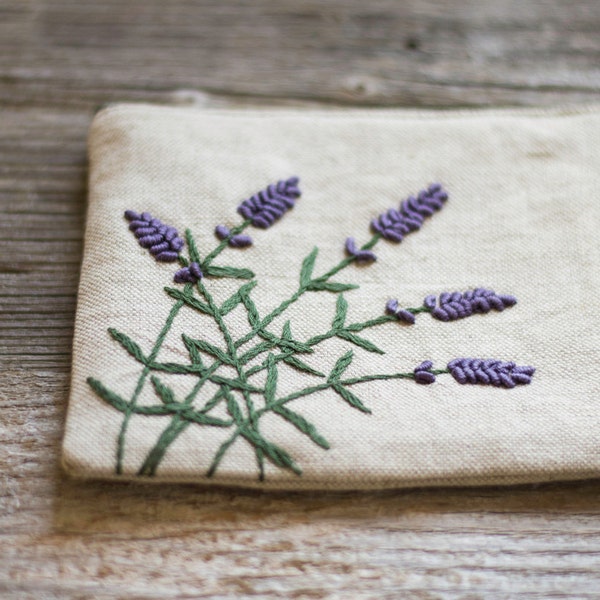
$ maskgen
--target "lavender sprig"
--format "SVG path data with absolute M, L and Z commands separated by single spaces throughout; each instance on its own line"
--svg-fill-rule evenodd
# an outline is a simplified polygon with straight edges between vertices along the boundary
M 295 201 L 301 194 L 298 185 L 299 181 L 299 177 L 292 177 L 285 180 L 280 180 L 276 184 L 272 184 L 263 190 L 255 194 L 241 203 L 238 208 L 238 212 L 245 218 L 251 220 L 253 226 L 266 229 L 271 226 L 274 222 L 282 217 L 285 212 L 294 207 Z
M 512 362 L 507 362 L 491 359 L 457 358 L 448 363 L 447 368 L 456 381 L 461 384 L 475 384 L 492 385 L 498 387 L 514 388 L 517 385 L 525 385 L 530 383 L 535 370 L 533 366 L 519 366 Z
M 374 233 L 378 233 L 387 240 L 398 243 L 402 241 L 404 236 L 419 229 L 423 223 L 425 218 L 430 216 L 442 208 L 448 197 L 447 193 L 439 183 L 432 183 L 427 189 L 420 191 L 417 197 L 410 196 L 401 203 L 398 210 L 393 208 L 382 214 L 371 222 L 371 227 Z
M 413 313 L 405 309 L 401 309 L 397 299 L 390 299 L 386 305 L 386 313 L 392 315 L 396 316 L 399 320 L 404 322 L 408 324 L 415 324 L 415 317 Z
M 357 247 L 356 242 L 353 237 L 347 237 L 345 244 L 345 249 L 347 254 L 355 258 L 355 262 L 363 264 L 370 263 L 376 261 L 377 259 L 376 255 L 370 250 L 362 250 Z
M 178 232 L 174 227 L 163 224 L 158 218 L 154 218 L 150 213 L 144 212 L 140 214 L 131 210 L 127 210 L 124 214 L 125 218 L 130 222 L 129 228 L 134 234 L 137 239 L 140 246 L 149 250 L 157 261 L 168 262 L 173 262 L 177 260 L 180 252 L 184 245 L 184 241 L 178 236 Z
M 244 234 L 238 234 L 231 237 L 228 242 L 228 246 L 235 248 L 242 248 L 246 247 L 251 246 L 253 242 L 251 236 Z M 230 229 L 224 225 L 217 225 L 215 228 L 215 234 L 218 239 L 222 241 L 228 238 L 231 234 Z
M 417 383 L 426 385 L 434 383 L 436 380 L 435 374 L 431 371 L 433 364 L 431 360 L 425 360 L 413 370 L 414 378 Z
M 450 321 L 464 318 L 476 313 L 485 314 L 492 310 L 501 311 L 508 307 L 514 306 L 518 301 L 513 295 L 498 295 L 493 290 L 480 288 L 462 293 L 458 292 L 445 292 L 441 294 L 437 300 L 437 307 L 436 304 L 436 297 L 432 295 L 427 296 L 424 300 L 424 306 L 430 310 L 433 317 L 442 321 Z
M 178 270 L 174 276 L 174 281 L 177 283 L 196 283 L 204 276 L 199 265 L 197 262 L 191 262 L 188 266 Z

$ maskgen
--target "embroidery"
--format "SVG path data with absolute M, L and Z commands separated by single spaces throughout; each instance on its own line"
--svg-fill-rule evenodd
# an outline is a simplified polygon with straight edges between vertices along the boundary
M 498 295 L 492 290 L 481 288 L 464 292 L 443 292 L 437 301 L 435 295 L 429 295 L 425 298 L 421 307 L 400 309 L 398 299 L 390 299 L 387 303 L 385 309 L 386 313 L 394 316 L 399 320 L 409 324 L 415 324 L 414 315 L 423 312 L 428 312 L 435 318 L 442 321 L 451 321 L 468 317 L 475 313 L 484 314 L 494 310 L 501 312 L 506 308 L 513 306 L 517 303 L 517 299 L 511 295 Z
M 149 250 L 157 261 L 169 262 L 173 262 L 177 260 L 184 243 L 182 239 L 178 237 L 178 233 L 176 229 L 172 227 L 164 225 L 159 219 L 153 218 L 151 214 L 147 212 L 139 214 L 128 209 L 125 213 L 126 219 L 130 221 L 129 227 L 137 239 L 140 246 Z
M 231 231 L 224 225 L 217 225 L 215 229 L 215 234 L 219 240 L 228 240 L 228 246 L 236 248 L 242 248 L 250 246 L 253 242 L 250 236 L 242 234 L 236 235 L 231 235 Z
M 388 301 L 385 314 L 360 323 L 347 323 L 348 304 L 344 293 L 359 286 L 332 279 L 351 264 L 372 264 L 377 258 L 372 250 L 382 238 L 397 243 L 407 234 L 420 228 L 425 219 L 441 209 L 448 197 L 440 184 L 434 184 L 381 215 L 371 223 L 373 237 L 359 248 L 354 238 L 346 238 L 344 259 L 321 275 L 314 274 L 319 249 L 314 248 L 302 262 L 297 290 L 268 314 L 261 314 L 250 293 L 257 284 L 253 271 L 212 263 L 228 247 L 238 248 L 250 245 L 253 240 L 244 232 L 250 225 L 267 229 L 292 208 L 300 195 L 299 178 L 293 177 L 271 185 L 241 203 L 237 210 L 245 220 L 236 227 L 217 226 L 214 232 L 221 242 L 202 259 L 190 230 L 185 231 L 185 241 L 179 237 L 176 230 L 145 212 L 140 214 L 129 210 L 124 213 L 138 242 L 160 261 L 181 263 L 173 278 L 180 287 L 164 287 L 174 303 L 149 355 L 126 334 L 111 328 L 108 333 L 142 367 L 133 394 L 127 399 L 91 376 L 87 381 L 99 398 L 124 415 L 117 439 L 115 473 L 122 474 L 129 424 L 134 417 L 165 419 L 165 427 L 137 471 L 139 476 L 153 476 L 173 442 L 188 426 L 227 428 L 231 433 L 215 452 L 206 476 L 213 476 L 231 446 L 242 439 L 254 449 L 259 480 L 263 480 L 265 460 L 300 475 L 301 468 L 287 451 L 266 438 L 260 428 L 260 420 L 267 412 L 282 418 L 322 449 L 328 449 L 331 445 L 319 432 L 316 425 L 291 408 L 293 401 L 326 390 L 331 390 L 350 407 L 367 414 L 372 412 L 357 394 L 357 385 L 378 380 L 407 379 L 420 384 L 433 384 L 439 374 L 450 374 L 458 383 L 473 383 L 507 387 L 530 383 L 535 368 L 517 366 L 511 362 L 462 358 L 451 361 L 444 370 L 434 370 L 432 361 L 424 361 L 411 372 L 404 372 L 344 377 L 355 355 L 351 349 L 338 358 L 329 374 L 321 372 L 303 360 L 324 340 L 337 338 L 368 352 L 384 354 L 379 347 L 358 333 L 397 320 L 413 325 L 417 313 L 429 311 L 435 318 L 447 321 L 514 305 L 517 299 L 482 289 L 427 297 L 422 307 L 401 309 L 396 299 Z M 304 341 L 295 338 L 289 319 L 277 333 L 268 327 L 305 293 L 330 292 L 338 297 L 329 330 Z M 212 318 L 222 334 L 223 346 L 219 347 L 205 340 L 183 334 L 181 339 L 190 360 L 182 363 L 161 362 L 158 354 L 177 316 L 182 309 L 193 310 Z M 316 378 L 315 384 L 282 396 L 277 389 L 280 371 L 288 366 Z M 192 377 L 196 383 L 186 397 L 180 399 L 161 378 L 161 372 Z M 209 279 L 228 278 L 245 280 L 230 297 L 218 301 L 211 292 Z M 246 311 L 250 332 L 235 340 L 227 322 L 227 315 L 239 306 Z M 138 405 L 140 394 L 149 381 L 157 398 L 154 405 Z M 208 381 L 217 389 L 205 399 L 200 408 L 194 403 Z M 253 375 L 266 372 L 265 384 L 258 384 Z M 217 406 L 225 408 L 226 417 L 214 415 Z M 186 244 L 188 257 L 181 253 Z

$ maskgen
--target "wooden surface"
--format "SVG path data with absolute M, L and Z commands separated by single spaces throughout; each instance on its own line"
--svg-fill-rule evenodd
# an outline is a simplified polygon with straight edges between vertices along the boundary
M 154 487 L 68 481 L 59 471 L 58 460 L 69 382 L 70 350 L 86 196 L 86 131 L 94 110 L 107 102 L 139 100 L 178 104 L 219 105 L 286 104 L 450 106 L 525 105 L 600 101 L 600 5 L 597 0 L 395 1 L 264 0 L 251 2 L 132 0 L 0 0 L 0 330 L 0 597 L 25 599 L 150 598 L 600 598 L 600 482 L 502 488 L 398 491 L 345 494 L 266 494 L 185 486 Z

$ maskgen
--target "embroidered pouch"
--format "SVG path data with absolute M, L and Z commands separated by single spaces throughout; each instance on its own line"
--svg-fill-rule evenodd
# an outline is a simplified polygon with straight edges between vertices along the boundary
M 600 246 L 598 242 L 600 167 L 596 146 L 600 131 L 600 116 L 593 110 L 465 112 L 357 111 L 334 112 L 206 110 L 120 105 L 99 112 L 91 127 L 89 207 L 74 341 L 72 383 L 63 454 L 64 468 L 75 476 L 158 481 L 182 481 L 273 488 L 337 489 L 514 483 L 594 477 L 600 474 L 600 334 L 598 324 Z

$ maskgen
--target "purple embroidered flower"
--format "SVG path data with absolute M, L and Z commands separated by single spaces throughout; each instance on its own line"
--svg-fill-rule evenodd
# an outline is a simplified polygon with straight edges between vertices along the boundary
M 400 308 L 397 299 L 390 299 L 386 304 L 386 313 L 392 315 L 396 316 L 399 320 L 409 324 L 415 324 L 415 318 L 414 314 L 406 310 Z
M 253 242 L 250 236 L 243 234 L 239 234 L 231 237 L 231 238 L 228 242 L 229 247 L 241 248 L 250 246 Z M 215 229 L 215 234 L 219 240 L 223 240 L 227 238 L 231 233 L 228 227 L 224 225 L 217 225 Z
M 531 366 L 519 366 L 512 362 L 504 362 L 499 360 L 489 359 L 458 358 L 451 361 L 447 366 L 451 374 L 458 383 L 465 384 L 476 384 L 493 385 L 499 387 L 512 388 L 519 384 L 524 385 L 529 384 L 536 369 Z
M 432 361 L 426 360 L 416 367 L 413 372 L 414 374 L 414 378 L 417 383 L 426 385 L 434 383 L 436 380 L 436 375 L 430 371 L 433 365 Z
M 251 219 L 252 225 L 262 228 L 268 228 L 277 220 L 282 217 L 285 212 L 293 207 L 297 198 L 301 195 L 298 185 L 299 181 L 299 177 L 292 177 L 286 180 L 282 180 L 270 185 L 265 189 L 259 192 L 242 202 L 238 208 L 238 212 L 246 219 Z
M 177 283 L 195 283 L 203 277 L 203 274 L 198 263 L 192 261 L 188 266 L 178 270 L 174 276 L 174 281 Z
M 392 208 L 372 221 L 371 226 L 373 232 L 381 234 L 387 240 L 398 243 L 402 241 L 405 235 L 420 228 L 426 218 L 442 208 L 449 195 L 446 192 L 439 183 L 433 183 L 427 189 L 420 191 L 417 197 L 410 196 L 401 203 L 398 210 Z
M 124 214 L 125 218 L 130 222 L 129 228 L 138 240 L 139 245 L 149 250 L 157 261 L 168 262 L 173 262 L 177 260 L 179 253 L 184 245 L 184 241 L 178 235 L 177 230 L 173 227 L 165 225 L 158 218 L 153 218 L 151 214 L 147 212 L 139 214 L 131 210 L 127 210 Z
M 370 263 L 376 261 L 377 259 L 376 255 L 372 251 L 368 250 L 362 250 L 357 247 L 355 240 L 351 237 L 346 239 L 345 246 L 346 253 L 350 256 L 354 256 L 357 263 Z
M 433 295 L 427 296 L 424 300 L 424 306 L 430 309 L 433 317 L 439 320 L 446 321 L 450 321 L 464 318 L 476 313 L 484 314 L 493 309 L 499 311 L 501 311 L 516 304 L 518 299 L 511 295 L 498 295 L 492 290 L 480 288 L 462 293 L 458 292 L 451 293 L 447 292 L 440 294 L 436 307 L 436 297 Z

